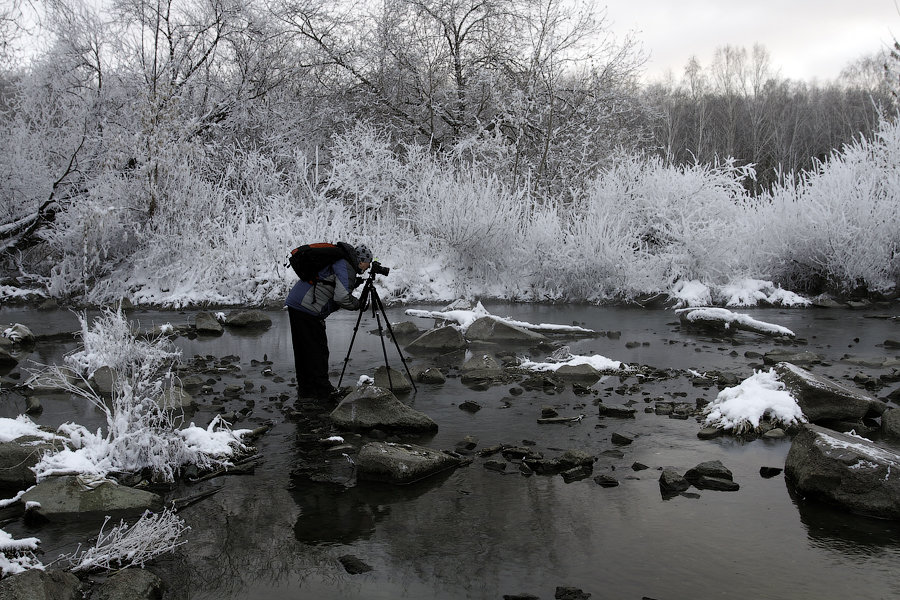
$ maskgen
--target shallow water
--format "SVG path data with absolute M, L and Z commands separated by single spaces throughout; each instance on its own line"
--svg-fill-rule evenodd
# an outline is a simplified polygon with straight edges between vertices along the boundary
M 613 474 L 621 485 L 605 490 L 589 479 L 567 484 L 559 477 L 500 474 L 483 468 L 484 460 L 403 488 L 363 483 L 349 489 L 333 484 L 292 484 L 289 472 L 296 463 L 298 426 L 284 418 L 274 399 L 294 389 L 262 375 L 263 367 L 250 361 L 268 358 L 275 373 L 289 379 L 293 374 L 287 314 L 273 310 L 273 328 L 261 333 L 175 341 L 187 359 L 194 355 L 240 356 L 241 379 L 253 381 L 254 412 L 236 427 L 252 427 L 271 419 L 277 424 L 257 445 L 264 459 L 253 475 L 221 478 L 190 487 L 190 493 L 224 484 L 221 492 L 180 512 L 192 529 L 181 552 L 154 565 L 170 584 L 168 598 L 263 599 L 326 598 L 495 598 L 524 592 L 551 599 L 557 586 L 576 586 L 598 598 L 702 599 L 707 598 L 892 598 L 900 596 L 894 570 L 900 555 L 900 524 L 855 517 L 793 497 L 781 475 L 766 480 L 759 475 L 760 466 L 782 467 L 790 441 L 698 440 L 699 424 L 641 412 L 652 397 L 689 402 L 714 398 L 719 389 L 695 387 L 686 376 L 640 385 L 632 394 L 621 393 L 619 377 L 595 385 L 605 404 L 637 403 L 635 420 L 600 419 L 589 397 L 533 391 L 511 398 L 508 385 L 475 392 L 453 377 L 441 386 L 424 386 L 404 400 L 433 418 L 441 426 L 436 436 L 415 440 L 431 447 L 451 449 L 466 436 L 477 437 L 479 448 L 528 440 L 548 457 L 573 448 L 599 453 L 614 448 L 609 437 L 616 431 L 636 438 L 620 458 L 600 457 L 593 472 Z M 534 323 L 578 324 L 599 331 L 619 331 L 622 336 L 566 340 L 574 354 L 597 353 L 627 363 L 683 370 L 723 370 L 747 378 L 762 362 L 743 355 L 783 347 L 772 340 L 745 332 L 728 341 L 682 332 L 672 311 L 617 307 L 527 305 L 486 303 L 489 312 Z M 880 373 L 841 358 L 896 356 L 879 345 L 900 335 L 897 321 L 877 318 L 897 314 L 892 310 L 753 309 L 739 311 L 792 329 L 802 341 L 795 348 L 823 354 L 827 362 L 812 369 L 843 380 L 857 372 Z M 659 467 L 672 465 L 682 472 L 701 462 L 717 458 L 730 468 L 742 489 L 732 493 L 692 490 L 686 495 L 663 499 L 658 488 Z M 355 341 L 344 385 L 384 363 L 379 337 L 366 333 L 376 325 L 367 315 Z M 22 322 L 39 334 L 77 329 L 77 320 L 68 311 L 39 312 L 26 309 L 2 309 L 0 322 Z M 48 397 L 38 422 L 53 426 L 67 420 L 100 425 L 100 415 L 63 397 Z M 333 383 L 337 383 L 357 314 L 344 312 L 328 319 Z M 47 561 L 83 540 L 85 533 L 67 525 L 27 531 L 41 538 Z M 135 312 L 129 315 L 143 326 L 192 322 L 192 312 Z M 28 359 L 51 364 L 76 347 L 74 343 L 41 344 Z M 553 405 L 563 416 L 586 414 L 584 421 L 567 425 L 537 425 L 544 405 Z M 350 576 L 336 559 L 350 553 L 374 567 L 370 573 Z M 11 393 L 3 399 L 2 416 L 15 416 L 25 402 Z M 330 467 L 336 475 L 352 473 L 346 459 L 338 456 Z M 465 399 L 477 401 L 483 408 L 474 415 L 457 408 Z M 391 366 L 403 370 L 392 344 L 387 342 Z M 398 307 L 387 310 L 391 321 L 409 320 Z M 204 425 L 212 414 L 204 408 L 193 418 Z M 5 529 L 16 536 L 27 530 L 13 523 Z M 648 464 L 649 470 L 633 471 L 634 462 Z M 428 360 L 407 355 L 413 365 Z M 431 322 L 415 320 L 424 329 Z

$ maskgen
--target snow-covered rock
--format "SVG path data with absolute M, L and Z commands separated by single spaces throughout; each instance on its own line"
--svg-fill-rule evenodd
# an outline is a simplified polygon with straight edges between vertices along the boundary
M 857 421 L 868 415 L 879 416 L 884 409 L 884 404 L 876 399 L 815 374 L 791 363 L 782 362 L 773 366 L 778 378 L 794 398 L 808 420 L 813 423 L 827 420 L 844 421 Z
M 687 328 L 706 330 L 721 334 L 728 334 L 740 330 L 748 331 L 765 335 L 775 336 L 794 337 L 794 332 L 785 327 L 757 320 L 745 314 L 733 312 L 724 308 L 706 307 L 684 308 L 676 311 L 682 324 Z
M 477 319 L 466 329 L 465 337 L 470 341 L 488 342 L 499 343 L 535 343 L 545 340 L 546 336 L 517 325 L 505 322 L 492 316 L 485 316 Z
M 850 512 L 886 519 L 900 519 L 900 455 L 893 449 L 852 434 L 844 434 L 815 425 L 804 425 L 802 430 L 794 439 L 785 464 L 785 476 L 789 483 L 805 497 L 834 504 Z

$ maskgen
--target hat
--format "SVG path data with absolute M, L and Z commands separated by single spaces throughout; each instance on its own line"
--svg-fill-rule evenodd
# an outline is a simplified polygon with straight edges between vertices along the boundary
M 367 246 L 363 245 L 359 245 L 355 247 L 357 256 L 358 262 L 363 263 L 371 263 L 373 257 L 372 253 Z

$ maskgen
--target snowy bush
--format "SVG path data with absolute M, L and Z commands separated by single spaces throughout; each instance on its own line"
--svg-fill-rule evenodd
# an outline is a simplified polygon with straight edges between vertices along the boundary
M 900 283 L 900 197 L 900 122 L 883 120 L 873 140 L 861 139 L 833 154 L 815 170 L 786 181 L 757 203 L 753 212 L 748 215 L 752 230 L 756 232 L 758 243 L 753 246 L 760 272 L 790 288 L 816 293 L 827 290 L 848 292 L 862 286 L 870 291 L 885 291 L 893 289 Z
M 131 567 L 143 567 L 148 561 L 161 554 L 171 552 L 187 542 L 179 538 L 190 529 L 172 510 L 165 509 L 158 513 L 145 512 L 132 526 L 122 521 L 105 534 L 104 530 L 111 517 L 106 517 L 94 545 L 83 552 L 80 548 L 70 555 L 63 556 L 69 563 L 73 572 L 108 571 Z
M 34 468 L 39 479 L 62 473 L 87 473 L 103 477 L 110 473 L 135 472 L 150 468 L 156 478 L 171 482 L 182 465 L 192 464 L 204 469 L 231 465 L 228 459 L 244 447 L 240 440 L 246 430 L 232 431 L 226 422 L 218 416 L 204 429 L 191 425 L 184 430 L 177 429 L 181 418 L 174 411 L 162 409 L 161 400 L 173 384 L 169 368 L 176 353 L 171 352 L 164 337 L 147 343 L 135 340 L 122 313 L 108 311 L 90 328 L 82 321 L 85 349 L 73 355 L 71 370 L 52 366 L 40 374 L 40 378 L 87 400 L 106 416 L 107 431 L 92 432 L 80 425 L 66 422 L 57 429 L 70 446 L 56 453 L 46 453 Z M 105 362 L 112 370 L 114 382 L 111 399 L 104 399 L 88 384 L 86 373 Z M 109 356 L 108 351 L 117 347 L 121 355 Z

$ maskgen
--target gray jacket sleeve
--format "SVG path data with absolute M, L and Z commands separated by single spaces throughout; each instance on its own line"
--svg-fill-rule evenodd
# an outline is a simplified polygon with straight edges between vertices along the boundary
M 335 282 L 334 294 L 332 299 L 339 307 L 349 310 L 358 310 L 360 306 L 359 300 L 350 293 L 353 286 L 351 278 L 355 278 L 355 272 L 346 260 L 339 260 L 334 264 Z

